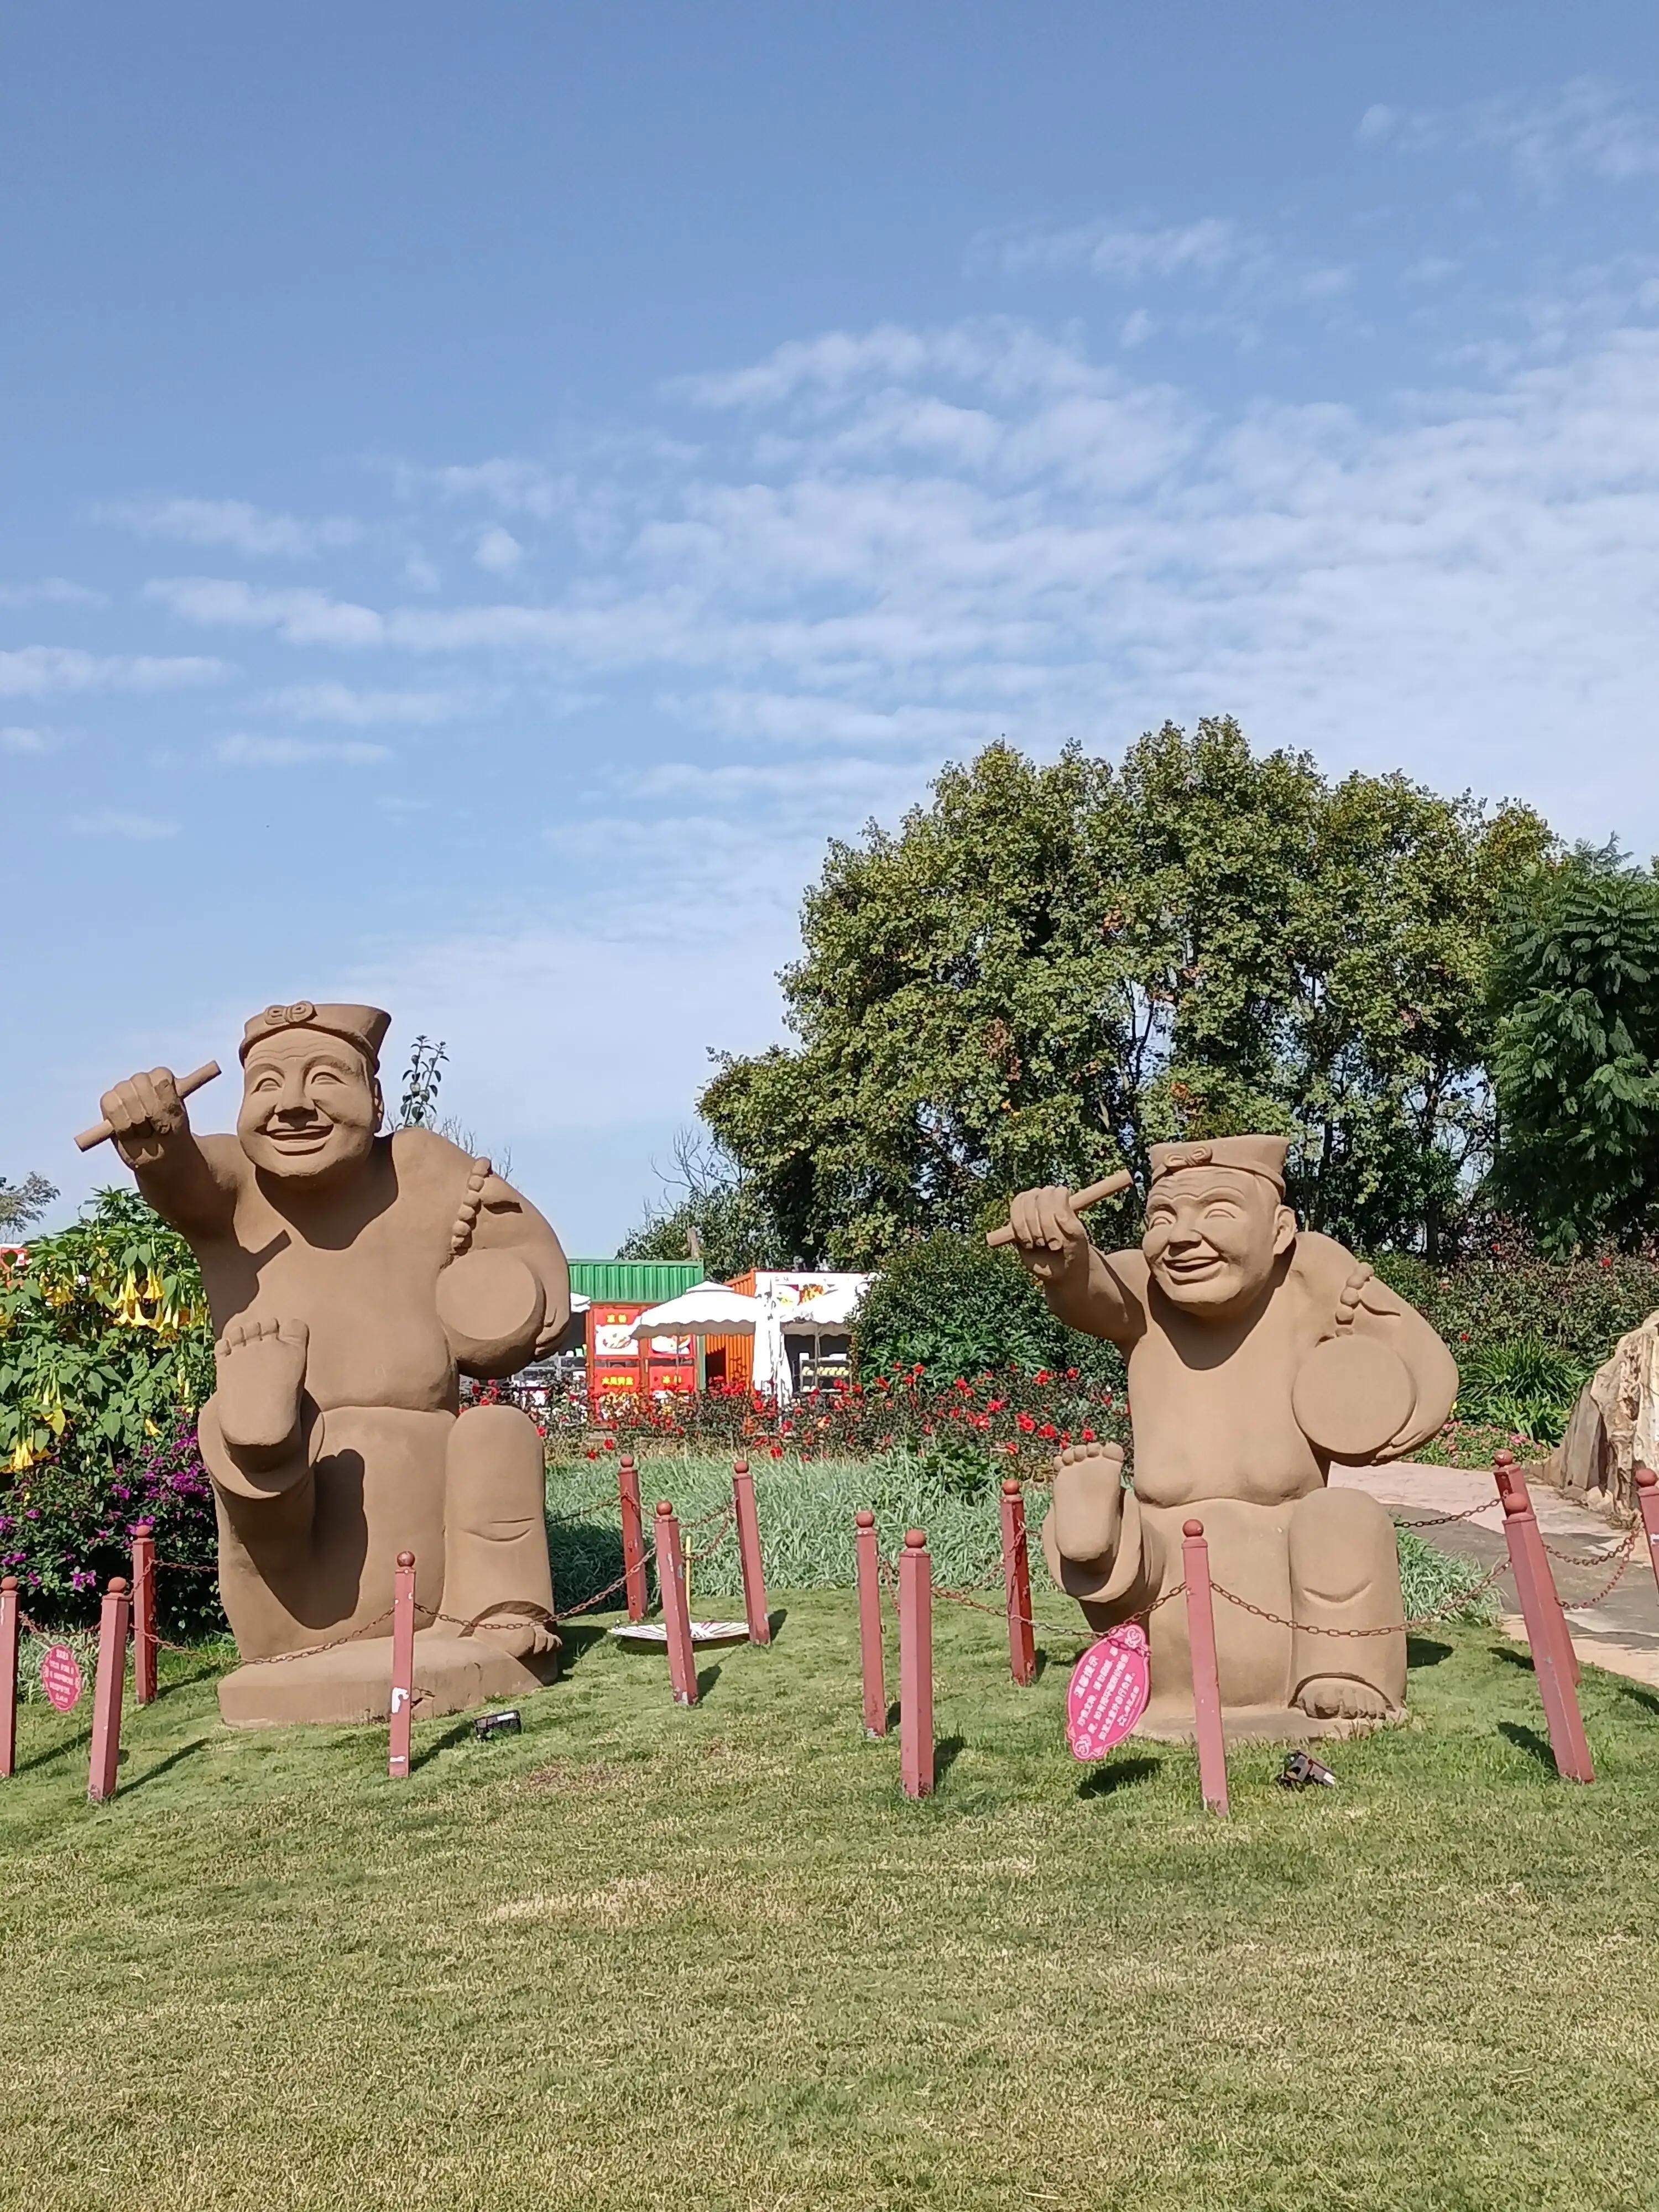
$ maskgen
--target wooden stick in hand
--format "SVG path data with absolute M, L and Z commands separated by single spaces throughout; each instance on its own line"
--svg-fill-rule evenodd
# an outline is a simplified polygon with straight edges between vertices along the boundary
M 1133 1178 L 1127 1170 L 1120 1170 L 1103 1180 L 1091 1185 L 1073 1194 L 1072 1200 L 1073 1210 L 1079 1212 L 1131 1186 Z M 986 1243 L 992 1247 L 1003 1247 L 1015 1242 L 1012 1224 L 1005 1224 L 987 1233 Z
M 217 1062 L 210 1061 L 177 1080 L 175 1088 L 179 1099 L 183 1100 L 220 1075 L 221 1070 Z M 84 1152 L 109 1139 L 115 1133 L 108 1121 L 102 1121 L 95 1126 L 79 1133 L 74 1139 L 77 1148 Z

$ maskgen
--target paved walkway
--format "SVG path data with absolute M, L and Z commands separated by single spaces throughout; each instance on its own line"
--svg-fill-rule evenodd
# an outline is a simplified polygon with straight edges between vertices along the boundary
M 1597 1595 L 1613 1571 L 1625 1535 L 1603 1518 L 1534 1479 L 1528 1486 L 1546 1544 L 1586 1562 L 1571 1565 L 1553 1555 L 1550 1560 L 1579 1659 L 1659 1687 L 1659 1592 L 1640 1531 L 1624 1574 L 1614 1589 L 1593 1605 L 1583 1602 Z M 1506 1555 L 1500 1509 L 1492 1474 L 1401 1463 L 1376 1468 L 1333 1470 L 1332 1486 L 1364 1489 L 1409 1522 L 1491 1504 L 1478 1518 L 1423 1529 L 1426 1541 L 1487 1569 Z M 1496 1586 L 1501 1601 L 1508 1609 L 1518 1607 L 1512 1580 L 1506 1576 Z M 1518 1610 L 1509 1610 L 1503 1623 L 1506 1633 L 1526 1641 Z

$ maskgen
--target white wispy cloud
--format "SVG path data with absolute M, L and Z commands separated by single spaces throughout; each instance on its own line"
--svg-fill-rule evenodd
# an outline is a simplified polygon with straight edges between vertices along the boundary
M 1573 824 L 1616 805 L 1632 836 L 1630 794 L 1601 751 L 1563 733 L 1614 730 L 1645 744 L 1652 550 L 1659 540 L 1659 332 L 1569 319 L 1530 357 L 1369 407 L 1256 403 L 1226 410 L 1167 380 L 1143 379 L 1015 318 L 928 329 L 830 332 L 680 392 L 724 418 L 698 469 L 664 480 L 627 540 L 545 596 L 371 607 L 323 592 L 267 592 L 246 582 L 182 578 L 151 587 L 157 599 L 198 623 L 264 629 L 305 653 L 362 649 L 470 665 L 485 684 L 590 702 L 595 682 L 644 678 L 665 709 L 720 750 L 711 766 L 762 764 L 765 748 L 933 762 L 1000 735 L 1042 750 L 1072 734 L 1105 745 L 1166 715 L 1234 708 L 1263 741 L 1310 744 L 1334 764 L 1394 765 L 1504 789 L 1519 779 Z M 319 720 L 396 722 L 403 686 L 358 693 L 319 675 L 284 694 Z M 739 803 L 731 781 L 710 783 L 704 812 Z
M 114 838 L 137 842 L 150 842 L 169 838 L 178 834 L 179 825 L 175 822 L 140 813 L 106 809 L 87 814 L 76 814 L 70 818 L 70 829 L 78 836 Z
M 95 520 L 128 528 L 142 535 L 205 546 L 225 546 L 249 556 L 307 559 L 362 543 L 366 534 L 364 524 L 349 516 L 307 518 L 263 509 L 246 501 L 173 497 L 106 502 L 94 508 Z
M 1193 279 L 1207 291 L 1262 307 L 1327 303 L 1350 289 L 1354 273 L 1347 265 L 1310 262 L 1230 220 L 1211 216 L 1175 225 L 1108 216 L 1066 226 L 1028 224 L 986 231 L 972 242 L 968 257 L 970 270 L 1015 277 L 1066 278 L 1083 275 L 1123 286 L 1142 287 Z M 1152 335 L 1153 319 L 1142 313 L 1126 324 L 1122 342 L 1130 347 Z M 1253 325 L 1235 318 L 1235 337 L 1253 336 Z M 1192 317 L 1182 317 L 1181 327 L 1196 327 Z
M 70 580 L 52 575 L 33 581 L 0 584 L 0 609 L 20 610 L 41 605 L 77 606 L 90 609 L 103 607 L 108 604 L 106 594 Z
M 52 694 L 104 690 L 148 692 L 191 687 L 219 681 L 230 672 L 224 662 L 210 658 L 94 653 L 78 649 L 49 646 L 32 646 L 0 653 L 0 696 L 42 696 Z
M 1659 131 L 1615 87 L 1594 76 L 1583 76 L 1543 96 L 1510 94 L 1449 108 L 1401 108 L 1378 103 L 1365 110 L 1357 130 L 1360 143 L 1408 154 L 1444 150 L 1498 155 L 1508 162 L 1520 182 L 1541 193 L 1553 192 L 1574 172 L 1617 184 L 1659 174 Z
M 472 556 L 477 565 L 489 573 L 500 575 L 510 574 L 522 562 L 525 547 L 503 526 L 495 526 L 483 531 L 475 545 Z
M 970 267 L 993 268 L 1012 275 L 1086 273 L 1129 283 L 1191 273 L 1209 276 L 1247 261 L 1262 263 L 1270 258 L 1265 244 L 1229 220 L 1208 216 L 1185 224 L 1161 225 L 1104 217 L 1085 223 L 1061 227 L 1028 225 L 984 231 L 973 240 L 968 252 Z
M 500 692 L 479 686 L 465 689 L 359 689 L 332 680 L 284 686 L 265 694 L 259 702 L 263 708 L 306 722 L 323 722 L 361 728 L 386 725 L 434 726 L 495 712 L 500 702 Z
M 234 732 L 218 740 L 213 748 L 213 757 L 224 764 L 242 767 L 284 769 L 329 763 L 355 766 L 375 765 L 393 758 L 392 750 L 385 744 L 359 740 L 308 740 Z
M 236 580 L 185 577 L 153 580 L 144 586 L 145 596 L 167 605 L 177 614 L 203 625 L 272 630 L 291 644 L 373 647 L 384 642 L 385 627 L 381 616 L 373 610 L 312 588 L 266 589 Z
M 17 753 L 43 753 L 50 750 L 51 741 L 45 732 L 31 726 L 11 725 L 0 727 L 0 749 Z

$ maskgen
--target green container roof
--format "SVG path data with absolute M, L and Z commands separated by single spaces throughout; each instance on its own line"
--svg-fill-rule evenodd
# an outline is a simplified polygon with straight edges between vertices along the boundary
M 694 1261 L 675 1261 L 570 1259 L 569 1263 L 571 1290 L 594 1301 L 653 1305 L 664 1303 L 707 1279 L 703 1263 Z

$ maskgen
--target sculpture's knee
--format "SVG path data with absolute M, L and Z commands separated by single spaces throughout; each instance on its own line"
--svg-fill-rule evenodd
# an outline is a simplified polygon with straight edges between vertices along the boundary
M 544 1476 L 544 1443 L 532 1420 L 519 1408 L 506 1404 L 470 1407 L 457 1419 L 447 1443 L 447 1518 L 452 1527 L 463 1526 L 478 1534 L 507 1541 L 522 1534 L 527 1525 L 542 1526 Z
M 1311 1494 L 1298 1502 L 1290 1519 L 1288 1540 L 1291 1587 L 1298 1595 L 1331 1605 L 1345 1605 L 1382 1583 L 1388 1586 L 1397 1574 L 1395 1535 L 1391 1520 L 1378 1502 L 1360 1490 L 1327 1489 Z

